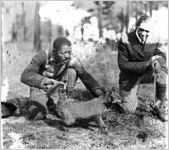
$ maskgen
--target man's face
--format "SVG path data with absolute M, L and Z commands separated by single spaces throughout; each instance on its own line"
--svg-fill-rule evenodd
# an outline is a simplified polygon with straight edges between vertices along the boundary
M 66 45 L 62 45 L 60 50 L 57 51 L 59 52 L 54 52 L 54 56 L 56 60 L 57 59 L 58 62 L 65 62 L 69 60 L 70 60 L 71 54 L 72 51 L 71 46 Z
M 142 42 L 146 42 L 145 41 L 149 33 L 149 28 L 147 23 L 142 23 L 137 29 L 138 36 L 139 36 L 142 41 Z

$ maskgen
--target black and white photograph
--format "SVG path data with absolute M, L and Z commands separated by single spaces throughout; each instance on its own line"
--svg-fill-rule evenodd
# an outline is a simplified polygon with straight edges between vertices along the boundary
M 1 103 L 1 149 L 65 149 L 78 150 L 85 149 L 140 150 L 168 150 L 168 1 L 99 1 L 86 0 L 35 1 L 13 1 L 1 0 L 1 87 L 0 97 Z

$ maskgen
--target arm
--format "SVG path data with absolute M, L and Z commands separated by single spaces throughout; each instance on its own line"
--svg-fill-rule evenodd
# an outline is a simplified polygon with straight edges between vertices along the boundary
M 146 61 L 140 62 L 131 62 L 130 63 L 128 54 L 127 49 L 128 49 L 126 44 L 124 44 L 121 40 L 118 45 L 118 64 L 120 69 L 126 71 L 133 73 L 141 73 L 145 71 L 148 66 Z
M 83 65 L 79 59 L 75 58 L 71 59 L 69 63 L 69 67 L 74 68 L 76 71 L 78 76 L 81 80 L 85 86 L 91 93 L 92 95 L 97 96 L 102 95 L 96 91 L 98 90 L 96 89 L 101 89 L 103 93 L 104 91 L 104 90 L 98 83 L 85 69 Z
M 31 86 L 38 88 L 42 88 L 42 85 L 45 81 L 46 77 L 43 76 L 39 74 L 39 71 L 40 67 L 45 66 L 47 59 L 46 53 L 44 53 L 43 51 L 39 53 L 34 56 L 31 61 L 29 65 L 26 67 L 21 75 L 21 82 L 23 82 L 23 83 L 28 85 Z

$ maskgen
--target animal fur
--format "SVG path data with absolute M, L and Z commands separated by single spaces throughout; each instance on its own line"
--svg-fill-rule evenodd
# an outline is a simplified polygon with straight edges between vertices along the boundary
M 78 100 L 71 99 L 67 99 L 65 95 L 65 92 L 64 94 L 62 89 L 62 91 L 57 88 L 55 89 L 57 90 L 52 90 L 52 92 L 50 92 L 49 96 L 51 96 L 55 102 L 54 94 L 57 98 L 58 97 L 56 93 L 58 93 L 59 96 L 61 100 L 57 101 L 57 111 L 61 119 L 65 124 L 69 126 L 75 123 L 77 119 L 87 119 L 94 118 L 101 131 L 101 132 L 105 131 L 106 127 L 104 122 L 102 118 L 102 116 L 104 113 L 106 109 L 105 102 L 106 99 L 105 96 L 101 96 L 97 98 L 91 99 L 93 100 L 83 102 L 79 102 Z
M 101 127 L 105 125 L 104 124 L 102 118 L 102 114 L 105 112 L 106 108 L 103 102 L 103 97 L 98 97 L 100 98 L 95 98 L 89 101 L 83 102 L 79 102 L 72 99 L 69 99 L 61 104 L 60 103 L 59 110 L 59 114 L 64 122 L 65 123 L 68 125 L 72 125 L 78 119 L 87 119 L 92 117 L 96 117 L 100 118 L 96 120 L 100 121 L 96 123 Z

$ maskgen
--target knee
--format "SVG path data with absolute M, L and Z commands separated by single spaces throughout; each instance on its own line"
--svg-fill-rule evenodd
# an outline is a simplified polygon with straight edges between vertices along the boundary
M 129 92 L 124 92 L 126 93 L 123 92 L 119 94 L 122 96 L 122 105 L 123 111 L 127 114 L 131 113 L 135 113 L 138 103 L 138 100 L 137 95 L 133 94 L 132 94 Z
M 125 97 L 124 97 L 122 101 L 122 104 L 123 110 L 126 114 L 130 114 L 135 113 L 137 107 L 138 101 L 136 97 L 132 97 L 129 96 Z
M 123 109 L 124 113 L 128 114 L 132 114 L 135 113 L 136 109 L 136 107 L 134 107 L 130 104 L 123 104 L 122 107 L 123 105 Z

